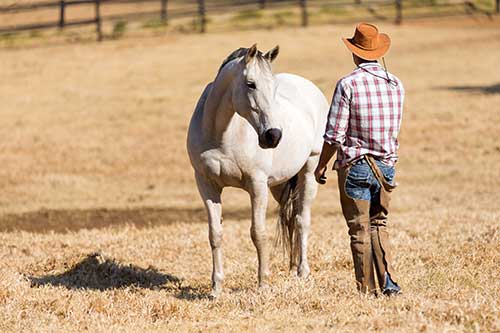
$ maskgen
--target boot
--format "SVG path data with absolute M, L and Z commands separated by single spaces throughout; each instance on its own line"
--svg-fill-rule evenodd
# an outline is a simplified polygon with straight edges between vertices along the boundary
M 382 291 L 383 295 L 388 296 L 395 296 L 401 294 L 401 289 L 396 283 L 392 281 L 389 275 L 389 274 L 386 273 L 385 276 L 385 282 L 384 287 Z

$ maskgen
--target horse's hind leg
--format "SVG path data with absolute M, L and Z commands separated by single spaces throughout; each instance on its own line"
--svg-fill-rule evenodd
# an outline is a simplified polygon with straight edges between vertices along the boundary
M 310 229 L 311 217 L 311 207 L 314 199 L 317 193 L 317 182 L 315 181 L 314 172 L 318 162 L 318 156 L 311 156 L 299 174 L 298 187 L 299 195 L 297 203 L 298 207 L 296 219 L 296 232 L 298 233 L 299 249 L 299 264 L 297 270 L 298 277 L 308 277 L 310 270 L 308 263 L 307 256 L 308 238 Z
M 217 185 L 209 181 L 202 176 L 196 173 L 196 180 L 199 191 L 207 210 L 209 230 L 209 239 L 212 252 L 213 265 L 212 278 L 212 296 L 217 297 L 220 293 L 222 289 L 222 284 L 224 276 L 223 270 L 222 249 L 221 251 L 222 239 L 221 208 L 221 195 L 222 189 Z

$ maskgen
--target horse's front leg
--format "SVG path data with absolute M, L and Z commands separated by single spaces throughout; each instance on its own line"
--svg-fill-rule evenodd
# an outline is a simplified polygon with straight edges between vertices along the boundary
M 258 180 L 252 180 L 249 187 L 249 191 L 251 198 L 252 214 L 251 237 L 257 251 L 258 259 L 258 275 L 259 287 L 267 285 L 268 279 L 270 274 L 269 271 L 269 256 L 266 229 L 266 212 L 268 200 L 268 195 L 267 178 L 263 178 Z
M 223 267 L 222 251 L 221 247 L 222 243 L 221 202 L 221 196 L 222 188 L 206 179 L 202 176 L 196 173 L 196 180 L 199 191 L 207 210 L 209 231 L 209 239 L 212 252 L 213 269 L 212 270 L 212 297 L 217 297 L 222 290 L 222 283 L 224 278 Z

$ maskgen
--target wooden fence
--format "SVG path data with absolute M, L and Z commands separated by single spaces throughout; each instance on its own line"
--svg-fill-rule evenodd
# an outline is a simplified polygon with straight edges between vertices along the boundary
M 291 7 L 295 6 L 300 9 L 301 26 L 309 26 L 309 10 L 321 6 L 331 6 L 335 8 L 340 8 L 348 6 L 371 6 L 394 7 L 395 13 L 394 21 L 397 25 L 402 23 L 404 10 L 421 6 L 430 6 L 429 1 L 393 0 L 187 0 L 183 1 L 165 0 L 62 0 L 56 1 L 52 0 L 4 7 L 0 7 L 0 15 L 7 15 L 11 13 L 29 13 L 40 10 L 57 9 L 60 17 L 57 21 L 42 23 L 19 24 L 8 26 L 2 26 L 0 21 L 0 34 L 8 34 L 23 31 L 29 31 L 54 28 L 62 29 L 72 26 L 94 25 L 98 41 L 103 40 L 102 24 L 103 20 L 129 20 L 146 17 L 157 17 L 166 25 L 171 19 L 183 17 L 191 17 L 196 19 L 201 33 L 206 32 L 208 14 L 214 15 L 233 11 L 253 9 L 264 9 L 282 7 Z M 153 11 L 123 13 L 102 16 L 102 6 L 125 4 L 142 4 L 144 3 L 154 3 L 158 4 L 158 9 Z M 488 15 L 500 13 L 500 0 L 494 0 L 494 12 L 487 12 L 476 7 L 472 1 L 463 0 L 457 1 L 432 1 L 432 6 L 443 6 L 460 5 L 470 12 L 478 11 Z M 94 6 L 94 17 L 85 19 L 67 20 L 66 15 L 71 8 L 83 5 Z M 176 2 L 178 6 L 168 7 L 172 2 Z

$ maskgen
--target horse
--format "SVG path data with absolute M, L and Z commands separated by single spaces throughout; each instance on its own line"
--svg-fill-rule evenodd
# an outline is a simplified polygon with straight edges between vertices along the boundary
M 187 148 L 199 192 L 207 211 L 209 231 L 209 241 L 212 253 L 212 286 L 211 297 L 217 297 L 222 291 L 223 274 L 222 237 L 222 218 L 221 195 L 223 188 L 228 186 L 242 189 L 249 193 L 252 208 L 250 234 L 258 255 L 258 287 L 267 286 L 269 277 L 269 252 L 265 221 L 269 190 L 279 205 L 278 229 L 282 243 L 290 257 L 290 270 L 299 277 L 307 277 L 310 272 L 307 257 L 308 235 L 310 230 L 311 206 L 317 192 L 314 171 L 319 161 L 329 104 L 321 91 L 311 81 L 296 75 L 285 73 L 273 74 L 271 64 L 279 54 L 279 45 L 264 54 L 254 45 L 249 48 L 240 48 L 231 53 L 223 62 L 214 80 L 206 86 L 198 101 L 189 125 L 187 141 Z

